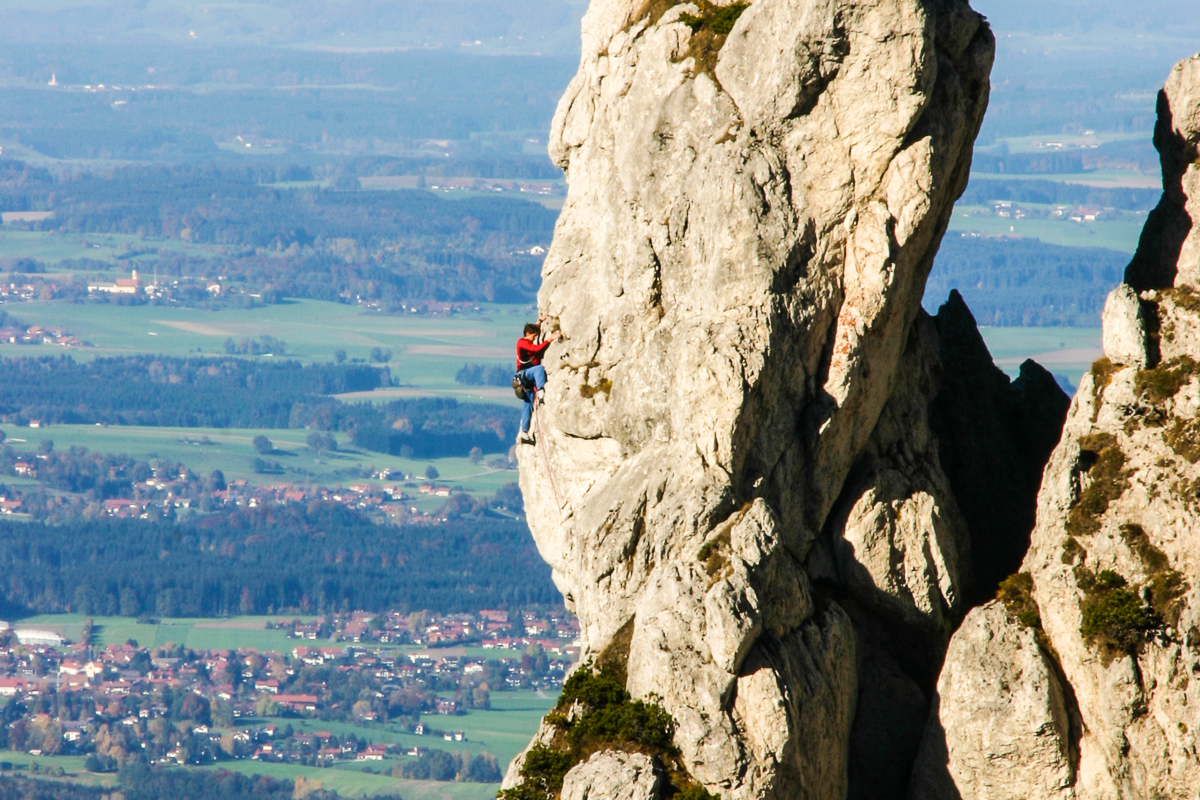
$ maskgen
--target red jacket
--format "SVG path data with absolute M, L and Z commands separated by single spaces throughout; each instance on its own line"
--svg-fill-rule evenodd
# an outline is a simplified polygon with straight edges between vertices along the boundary
M 539 344 L 533 344 L 523 337 L 517 340 L 517 369 L 521 370 L 541 364 L 542 355 L 551 342 L 543 342 Z

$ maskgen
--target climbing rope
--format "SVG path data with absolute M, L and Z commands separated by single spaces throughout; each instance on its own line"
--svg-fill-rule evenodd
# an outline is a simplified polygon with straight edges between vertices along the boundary
M 535 385 L 532 396 L 534 418 L 537 430 L 537 436 L 538 444 L 541 449 L 546 465 L 548 475 L 558 510 L 562 513 L 563 507 L 556 486 L 552 470 L 540 424 L 539 401 L 538 392 Z

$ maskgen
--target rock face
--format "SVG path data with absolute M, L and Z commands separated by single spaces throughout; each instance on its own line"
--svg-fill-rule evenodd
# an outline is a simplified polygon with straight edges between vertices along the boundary
M 676 740 L 687 772 L 725 798 L 833 798 L 902 796 L 945 645 L 971 581 L 969 529 L 940 463 L 931 410 L 942 384 L 939 326 L 919 309 L 924 283 L 953 205 L 968 177 L 972 143 L 986 105 L 993 40 L 985 21 L 959 0 L 754 0 L 725 35 L 713 26 L 714 6 L 639 0 L 594 0 L 584 20 L 582 61 L 554 117 L 550 151 L 571 185 L 544 268 L 539 305 L 565 337 L 547 352 L 548 381 L 537 446 L 518 447 L 526 511 L 535 539 L 568 603 L 582 621 L 585 659 L 627 639 L 628 688 L 636 698 L 656 694 L 677 722 Z
M 1034 631 L 1016 622 L 1002 605 L 995 601 L 972 611 L 952 639 L 937 687 L 938 707 L 935 713 L 942 719 L 953 722 L 952 734 L 931 740 L 922 753 L 922 762 L 914 771 L 913 796 L 942 799 L 975 797 L 1003 800 L 1052 797 L 1071 786 L 1074 776 L 1071 754 L 1072 721 L 1054 662 L 1038 642 Z M 983 673 L 974 667 L 983 662 L 996 668 Z
M 1175 66 L 1160 97 L 1155 141 L 1162 158 L 1165 196 L 1147 224 L 1124 284 L 1111 295 L 1104 315 L 1106 355 L 1083 380 L 1043 480 L 1031 545 L 1022 566 L 1029 591 L 1024 613 L 1015 615 L 996 605 L 973 610 L 950 644 L 913 783 L 913 798 L 938 797 L 1184 798 L 1195 798 L 1200 779 L 1197 733 L 1200 728 L 1200 310 L 1200 54 Z
M 574 767 L 565 777 L 560 800 L 659 800 L 663 779 L 648 755 L 606 751 L 595 754 L 585 762 Z

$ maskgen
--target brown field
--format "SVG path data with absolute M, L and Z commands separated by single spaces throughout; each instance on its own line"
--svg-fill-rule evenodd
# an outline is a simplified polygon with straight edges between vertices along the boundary
M 395 387 L 379 389 L 371 391 L 353 392 L 334 395 L 338 399 L 345 401 L 383 401 L 400 399 L 447 396 L 463 398 L 488 400 L 494 402 L 499 401 L 516 400 L 511 388 L 480 386 L 465 386 L 460 389 L 443 389 L 434 391 L 412 387 Z
M 234 332 L 201 323 L 161 320 L 154 320 L 155 323 L 165 325 L 180 330 L 191 333 L 208 336 L 227 337 L 236 336 Z
M 1044 366 L 1085 363 L 1089 364 L 1103 356 L 1103 349 L 1084 347 L 1082 348 L 1069 348 L 1038 353 L 1028 357 Z M 1026 357 L 996 359 L 996 363 L 1002 366 L 1008 364 L 1016 365 L 1024 361 Z
M 406 353 L 418 355 L 430 355 L 465 358 L 496 359 L 509 359 L 515 351 L 507 347 L 470 346 L 454 345 L 412 345 L 406 348 Z

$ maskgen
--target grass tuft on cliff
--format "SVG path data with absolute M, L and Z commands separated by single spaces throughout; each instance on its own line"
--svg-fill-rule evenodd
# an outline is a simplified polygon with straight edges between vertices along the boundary
M 498 800 L 554 800 L 560 795 L 564 778 L 571 768 L 598 752 L 609 750 L 640 753 L 651 756 L 666 773 L 671 783 L 667 794 L 678 800 L 719 800 L 687 775 L 680 762 L 680 752 L 674 744 L 675 720 L 652 698 L 648 701 L 633 699 L 625 687 L 627 675 L 619 659 L 602 659 L 597 667 L 590 662 L 581 666 L 565 681 L 558 703 L 544 720 L 555 729 L 550 744 L 537 744 L 528 751 L 519 772 L 523 782 L 498 794 Z
M 694 74 L 705 73 L 712 74 L 715 69 L 718 54 L 739 17 L 750 5 L 745 2 L 736 2 L 726 5 L 716 5 L 708 0 L 686 0 L 698 9 L 697 14 L 683 13 L 678 20 L 691 29 L 692 35 L 684 59 L 690 57 L 694 59 Z M 644 19 L 651 25 L 657 24 L 661 17 L 670 9 L 682 4 L 679 0 L 648 0 L 629 17 L 629 26 Z
M 1032 596 L 1033 582 L 1031 574 L 1027 572 L 1021 572 L 1012 575 L 1002 581 L 999 586 L 997 597 L 1003 604 L 1008 612 L 1023 625 L 1028 628 L 1041 629 L 1040 609 Z
M 1129 475 L 1125 467 L 1126 457 L 1112 433 L 1092 433 L 1079 440 L 1080 451 L 1079 462 L 1081 477 L 1086 474 L 1087 482 L 1070 509 L 1066 526 L 1068 535 L 1074 537 L 1091 535 L 1100 529 L 1100 519 L 1107 511 L 1111 502 L 1120 497 L 1129 487 Z
M 1076 567 L 1075 572 L 1077 583 L 1084 593 L 1082 618 L 1080 633 L 1089 644 L 1099 647 L 1103 655 L 1110 659 L 1115 655 L 1137 653 L 1151 631 L 1161 627 L 1162 621 L 1152 608 L 1145 606 L 1124 577 L 1112 570 L 1103 570 L 1096 574 L 1083 567 Z

